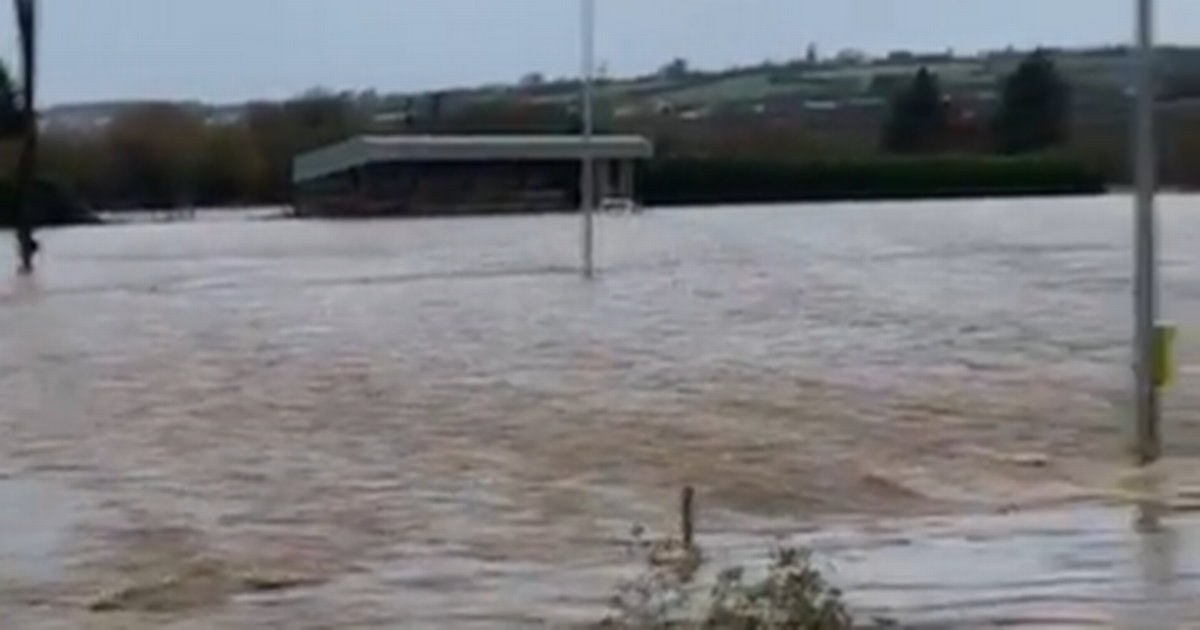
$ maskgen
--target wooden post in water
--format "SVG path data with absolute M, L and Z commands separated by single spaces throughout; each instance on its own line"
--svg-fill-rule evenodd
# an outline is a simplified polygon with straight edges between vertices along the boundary
M 694 492 L 693 486 L 685 486 L 681 493 L 681 501 L 680 516 L 681 520 L 680 527 L 681 542 L 685 551 L 690 552 L 695 549 Z

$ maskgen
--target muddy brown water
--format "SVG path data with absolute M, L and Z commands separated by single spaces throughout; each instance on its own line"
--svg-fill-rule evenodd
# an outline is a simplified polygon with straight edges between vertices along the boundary
M 0 605 L 25 627 L 78 627 L 102 617 L 118 627 L 234 628 L 501 627 L 559 626 L 599 617 L 613 584 L 631 571 L 623 546 L 633 523 L 669 532 L 680 485 L 699 488 L 701 540 L 723 557 L 748 557 L 778 535 L 800 536 L 831 561 L 860 610 L 928 622 L 1121 625 L 1136 589 L 1157 582 L 1136 572 L 1136 551 L 1150 539 L 1133 531 L 1119 499 L 1129 414 L 1130 200 L 1079 199 L 668 210 L 600 220 L 599 278 L 589 284 L 575 275 L 580 227 L 572 217 L 356 222 L 229 221 L 103 227 L 46 232 L 44 264 L 34 279 L 0 279 Z M 1169 448 L 1175 471 L 1188 471 L 1198 450 L 1200 326 L 1200 202 L 1177 195 L 1164 199 L 1164 311 L 1182 327 L 1180 381 L 1167 400 Z M 199 576 L 189 596 L 107 617 L 88 609 L 106 596 L 151 602 L 152 594 L 124 586 L 160 574 Z M 1178 559 L 1170 573 L 1172 614 L 1185 619 L 1199 567 Z M 1196 545 L 1186 514 L 1169 519 L 1177 549 Z M 1019 594 L 1010 586 L 1037 572 L 1050 576 Z M 947 514 L 988 520 L 927 521 Z

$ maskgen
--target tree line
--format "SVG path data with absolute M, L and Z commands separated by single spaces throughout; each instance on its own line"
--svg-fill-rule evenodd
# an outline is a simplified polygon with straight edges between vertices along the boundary
M 963 149 L 963 139 L 985 138 L 984 149 L 1001 155 L 1018 155 L 1051 151 L 1065 146 L 1070 141 L 1071 107 L 1071 89 L 1049 56 L 1039 51 L 1030 55 L 1003 81 L 999 91 L 999 102 L 986 119 L 964 118 L 964 113 L 943 91 L 937 75 L 922 67 L 908 85 L 894 96 L 880 139 L 880 146 L 884 152 L 896 154 L 921 154 L 940 153 Z
M 227 122 L 210 122 L 202 113 L 172 104 L 137 105 L 120 114 L 101 129 L 85 131 L 49 131 L 41 142 L 41 173 L 65 185 L 94 205 L 105 208 L 194 206 L 281 203 L 288 199 L 291 160 L 295 154 L 344 139 L 365 129 L 365 116 L 347 99 L 335 96 L 306 97 L 282 103 L 251 105 L 240 119 Z
M 437 133 L 568 133 L 578 130 L 579 120 L 570 107 L 514 101 L 463 105 L 446 103 L 439 94 L 410 104 L 395 120 L 381 120 L 349 94 L 313 93 L 284 102 L 251 104 L 236 118 L 214 121 L 198 108 L 163 103 L 133 106 L 95 130 L 47 130 L 42 141 L 39 171 L 99 208 L 195 206 L 286 203 L 290 196 L 290 166 L 294 155 L 365 131 Z M 600 117 L 603 129 L 647 134 L 664 157 L 745 159 L 756 163 L 818 161 L 847 157 L 859 160 L 893 156 L 1057 154 L 1085 161 L 1116 181 L 1126 177 L 1129 126 L 1122 119 L 1082 132 L 1072 118 L 1072 91 L 1047 54 L 1033 53 L 1003 80 L 996 103 L 983 116 L 967 117 L 963 109 L 945 94 L 936 73 L 922 67 L 893 97 L 886 118 L 875 123 L 875 129 L 828 132 L 799 120 L 784 123 L 747 116 L 728 120 L 680 120 L 678 116 L 652 115 L 622 119 Z M 1164 181 L 1200 183 L 1200 168 L 1192 166 L 1190 146 L 1200 147 L 1200 117 L 1175 112 L 1165 122 L 1174 129 L 1164 134 Z M 7 119 L 5 102 L 16 103 L 12 79 L 0 72 L 0 138 Z M 0 170 L 11 172 L 16 152 L 12 142 L 0 144 Z M 855 134 L 875 137 L 865 143 Z

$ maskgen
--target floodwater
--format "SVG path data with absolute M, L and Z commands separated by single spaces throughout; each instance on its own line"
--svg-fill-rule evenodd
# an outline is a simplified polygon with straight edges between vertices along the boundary
M 77 505 L 74 498 L 55 485 L 32 481 L 0 478 L 0 541 L 0 574 L 10 578 L 18 576 L 25 580 L 44 581 L 56 579 L 62 573 L 62 563 L 59 552 L 66 545 L 70 535 Z
M 1126 443 L 1129 432 L 1130 200 L 1108 198 L 667 210 L 600 220 L 597 280 L 577 277 L 579 225 L 572 217 L 355 222 L 220 221 L 83 228 L 44 233 L 45 258 L 36 278 L 0 280 L 0 472 L 14 490 L 0 489 L 0 559 L 25 554 L 0 566 L 0 606 L 24 628 L 78 627 L 104 618 L 119 627 L 237 628 L 553 627 L 600 618 L 612 586 L 630 571 L 623 544 L 633 523 L 669 533 L 680 486 L 698 490 L 700 542 L 725 551 L 770 545 L 770 533 L 798 535 L 823 554 L 861 611 L 922 623 L 1003 621 L 1074 626 L 1150 627 L 1133 606 L 1143 588 L 1165 593 L 1154 625 L 1197 615 L 1200 528 L 1176 509 L 1157 534 L 1137 533 L 1129 524 Z M 1179 382 L 1166 401 L 1170 498 L 1188 497 L 1200 444 L 1200 247 L 1200 200 L 1176 195 L 1163 200 L 1163 312 L 1181 326 Z M 1147 575 L 1143 552 L 1167 538 L 1174 568 Z M 188 585 L 186 596 L 148 594 L 141 581 L 164 581 Z M 36 514 L 42 533 L 14 545 L 31 526 L 13 512 Z

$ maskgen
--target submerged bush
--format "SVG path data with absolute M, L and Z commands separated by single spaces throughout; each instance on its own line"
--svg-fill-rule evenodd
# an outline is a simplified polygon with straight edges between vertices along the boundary
M 612 602 L 613 613 L 599 627 L 617 630 L 846 630 L 854 627 L 853 619 L 843 602 L 840 591 L 828 584 L 821 572 L 815 568 L 809 551 L 782 546 L 773 551 L 765 576 L 751 580 L 746 569 L 737 567 L 721 571 L 710 588 L 705 589 L 695 582 L 703 558 L 697 549 L 683 550 L 678 541 L 669 540 L 659 544 L 647 544 L 639 540 L 634 548 L 643 553 L 648 570 L 637 578 L 619 586 Z
M 707 630 L 841 630 L 853 627 L 853 621 L 842 600 L 840 591 L 828 585 L 820 572 L 813 567 L 809 552 L 792 548 L 781 548 L 774 551 L 771 565 L 766 577 L 756 582 L 746 581 L 744 569 L 738 568 L 724 571 L 713 588 L 707 614 L 701 626 Z

